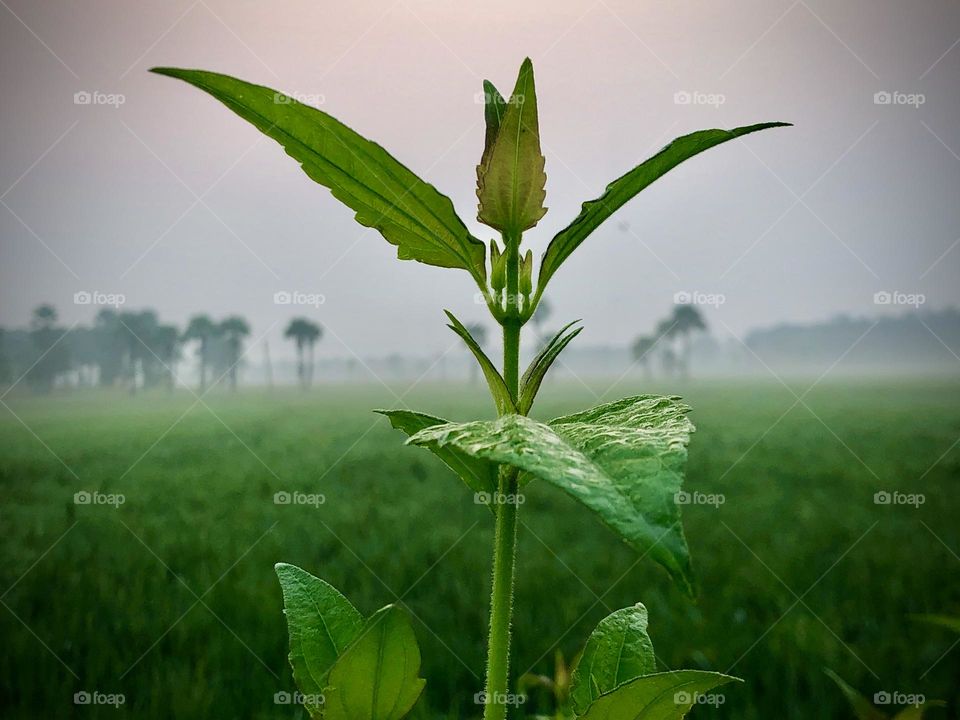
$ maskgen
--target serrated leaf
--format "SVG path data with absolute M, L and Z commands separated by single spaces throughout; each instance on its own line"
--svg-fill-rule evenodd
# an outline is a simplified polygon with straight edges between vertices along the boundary
M 886 716 L 875 708 L 868 700 L 830 669 L 826 669 L 825 673 L 835 682 L 847 699 L 858 720 L 886 720 Z
M 282 590 L 290 643 L 289 660 L 292 666 L 294 679 L 302 694 L 309 698 L 319 698 L 326 684 L 327 675 L 339 656 L 357 636 L 363 624 L 362 616 L 342 594 L 326 582 L 295 566 L 279 562 L 275 568 Z M 314 703 L 307 703 L 307 708 L 313 717 L 319 717 L 320 707 Z
M 478 221 L 506 233 L 519 233 L 534 226 L 546 212 L 544 205 L 546 177 L 544 171 L 545 160 L 540 149 L 538 117 L 533 68 L 528 57 L 522 63 L 514 89 L 491 146 L 489 140 L 491 134 L 490 111 L 486 113 L 488 120 L 487 129 L 488 147 L 477 168 Z
M 578 321 L 574 321 L 562 328 L 540 351 L 531 363 L 521 379 L 520 396 L 518 402 L 518 410 L 520 414 L 527 415 L 531 409 L 542 382 L 551 366 L 566 346 L 582 331 L 583 327 L 567 332 Z
M 476 458 L 453 447 L 440 448 L 429 447 L 431 451 L 460 477 L 470 489 L 477 493 L 493 494 L 497 491 L 498 477 L 496 465 L 487 461 Z M 393 427 L 411 436 L 426 428 L 448 424 L 448 420 L 421 413 L 404 410 L 374 410 L 389 419 Z
M 583 720 L 679 720 L 685 717 L 694 704 L 698 702 L 698 697 L 722 685 L 739 679 L 719 673 L 689 670 L 681 670 L 647 675 L 628 682 L 596 699 L 579 718 Z
M 646 608 L 641 602 L 634 606 L 617 610 L 602 620 L 590 635 L 572 678 L 570 697 L 576 714 L 583 714 L 591 703 L 600 696 L 633 679 L 654 673 L 656 669 L 656 661 L 652 643 L 647 632 L 648 617 Z
M 388 605 L 377 612 L 365 622 L 356 639 L 337 660 L 330 673 L 329 684 L 324 691 L 324 720 L 401 720 L 415 705 L 425 685 L 425 680 L 419 677 L 421 657 L 416 638 L 407 614 L 395 605 Z
M 328 114 L 299 102 L 279 92 L 225 75 L 205 71 L 170 68 L 154 68 L 152 72 L 180 79 L 208 93 L 277 142 L 299 163 L 310 178 L 330 189 L 335 197 L 354 211 L 359 224 L 377 229 L 397 250 L 399 259 L 411 259 L 435 266 L 466 269 L 481 287 L 485 287 L 485 245 L 471 235 L 455 211 L 451 200 L 399 162 L 379 145 L 363 137 Z
M 465 343 L 478 362 L 490 389 L 497 410 L 500 415 L 516 412 L 515 403 L 507 386 L 504 379 L 490 359 L 486 355 L 480 346 L 467 329 L 451 312 L 444 310 L 451 323 L 448 327 L 456 333 Z
M 638 551 L 658 561 L 687 593 L 694 595 L 694 580 L 675 496 L 681 486 L 687 446 L 693 427 L 686 415 L 690 408 L 678 402 L 678 398 L 642 395 L 598 406 L 583 413 L 562 417 L 545 424 L 520 415 L 506 415 L 495 420 L 437 425 L 423 429 L 411 437 L 407 443 L 439 449 L 455 449 L 476 458 L 512 466 L 555 485 L 595 512 L 601 520 Z
M 653 182 L 684 161 L 710 148 L 741 136 L 768 128 L 789 126 L 789 123 L 773 122 L 737 128 L 732 130 L 711 129 L 697 132 L 677 138 L 652 157 L 608 185 L 600 197 L 584 203 L 578 216 L 552 239 L 542 259 L 538 280 L 537 294 L 540 295 L 553 275 L 562 264 L 597 227 L 627 202 Z

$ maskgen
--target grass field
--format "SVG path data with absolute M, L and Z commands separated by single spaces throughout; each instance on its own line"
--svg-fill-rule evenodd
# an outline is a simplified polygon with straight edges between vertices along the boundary
M 280 592 L 271 566 L 281 560 L 299 564 L 340 588 L 366 614 L 399 597 L 414 615 L 428 686 L 415 717 L 477 717 L 473 696 L 482 686 L 492 518 L 463 485 L 426 451 L 402 446 L 403 437 L 369 409 L 398 405 L 385 387 L 317 388 L 305 397 L 288 390 L 208 395 L 200 405 L 189 393 L 144 398 L 94 392 L 37 398 L 9 395 L 0 411 L 0 590 L 5 608 L 0 608 L 0 713 L 4 718 L 133 717 L 140 719 L 297 717 L 297 709 L 273 703 L 275 692 L 292 689 Z M 556 648 L 572 657 L 596 623 L 611 610 L 642 600 L 650 610 L 650 633 L 663 666 L 726 670 L 747 680 L 726 692 L 724 706 L 697 708 L 691 716 L 749 719 L 851 718 L 842 696 L 822 670 L 829 666 L 870 697 L 877 691 L 921 693 L 956 703 L 960 686 L 960 648 L 949 632 L 910 620 L 913 613 L 960 613 L 960 446 L 960 384 L 945 381 L 820 382 L 801 402 L 777 382 L 703 382 L 675 388 L 695 407 L 687 489 L 725 495 L 722 507 L 687 506 L 684 523 L 702 588 L 698 604 L 685 600 L 657 567 L 638 558 L 589 514 L 548 485 L 531 484 L 522 510 L 515 632 L 515 670 L 551 673 Z M 492 414 L 480 387 L 431 386 L 415 389 L 402 403 L 453 419 Z M 534 414 L 548 417 L 596 403 L 590 390 L 549 383 Z M 75 707 L 72 694 L 82 690 L 125 694 L 124 707 Z M 74 504 L 75 491 L 124 494 L 120 508 Z M 320 507 L 274 504 L 278 490 L 324 494 Z M 923 493 L 920 506 L 874 504 L 875 492 Z M 604 399 L 640 391 L 624 383 Z

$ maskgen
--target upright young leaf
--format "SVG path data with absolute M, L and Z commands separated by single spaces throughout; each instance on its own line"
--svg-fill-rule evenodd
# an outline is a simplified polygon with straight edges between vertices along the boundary
M 450 311 L 444 311 L 450 320 L 448 327 L 456 333 L 464 342 L 475 357 L 482 370 L 489 387 L 499 415 L 516 412 L 516 406 L 504 379 L 492 362 L 486 355 L 480 346 L 467 329 Z
M 601 695 L 610 692 L 620 685 L 641 676 L 655 673 L 656 662 L 652 643 L 647 632 L 648 617 L 646 607 L 638 602 L 635 606 L 618 610 L 604 618 L 590 635 L 572 679 L 570 696 L 574 710 L 581 716 L 591 703 Z
M 519 233 L 535 225 L 546 212 L 544 205 L 546 177 L 544 171 L 545 161 L 540 148 L 538 117 L 533 68 L 528 57 L 521 66 L 516 84 L 496 132 L 496 137 L 490 146 L 492 109 L 487 109 L 487 148 L 477 169 L 477 194 L 479 203 L 478 220 L 502 232 Z
M 506 415 L 495 420 L 438 425 L 422 429 L 407 441 L 436 450 L 454 449 L 480 459 L 513 466 L 558 487 L 595 512 L 601 520 L 638 551 L 658 561 L 687 593 L 694 595 L 694 579 L 675 497 L 681 486 L 689 436 L 694 428 L 686 416 L 689 408 L 673 397 L 637 396 L 595 407 L 585 412 L 558 418 L 546 425 L 521 415 Z
M 452 447 L 429 447 L 431 451 L 460 477 L 470 489 L 477 493 L 493 494 L 497 491 L 498 481 L 497 468 L 495 464 L 472 456 Z M 404 410 L 374 410 L 390 419 L 391 426 L 402 431 L 411 436 L 426 428 L 450 423 L 447 420 L 421 413 Z
M 858 720 L 887 720 L 886 716 L 875 708 L 868 699 L 862 695 L 831 670 L 826 668 L 825 672 L 835 683 L 840 689 L 845 696 Z
M 689 670 L 681 670 L 648 675 L 635 679 L 596 699 L 579 718 L 579 720 L 680 720 L 686 716 L 699 697 L 722 685 L 739 679 L 718 673 Z
M 507 105 L 506 101 L 490 81 L 483 80 L 485 124 L 486 128 L 484 149 L 481 160 L 481 166 L 487 162 L 500 128 Z
M 622 206 L 657 179 L 684 161 L 710 148 L 741 136 L 769 128 L 786 126 L 790 123 L 772 122 L 726 130 L 715 129 L 700 131 L 675 139 L 658 153 L 608 185 L 604 193 L 597 199 L 583 203 L 581 211 L 571 224 L 562 230 L 552 239 L 542 260 L 539 273 L 537 293 L 539 298 L 552 276 L 562 264 L 596 228 Z
M 520 395 L 518 402 L 518 412 L 525 415 L 529 413 L 543 380 L 553 363 L 569 343 L 582 331 L 583 327 L 567 332 L 571 327 L 579 321 L 574 321 L 564 327 L 543 347 L 525 372 L 521 380 Z
M 363 623 L 361 615 L 342 594 L 326 582 L 295 566 L 279 562 L 275 568 L 282 590 L 290 643 L 289 659 L 293 670 L 294 679 L 304 696 L 313 699 L 320 697 L 326 684 L 327 675 L 339 656 L 357 636 Z M 307 702 L 307 708 L 312 716 L 319 717 L 320 707 L 316 702 Z
M 419 648 L 407 614 L 394 604 L 381 609 L 365 622 L 356 639 L 342 654 L 330 672 L 328 687 L 324 691 L 324 720 L 401 720 L 413 708 L 425 685 L 425 680 L 419 677 L 421 658 Z
M 355 211 L 357 223 L 379 230 L 386 240 L 397 247 L 399 259 L 411 259 L 435 266 L 466 269 L 481 288 L 485 288 L 485 245 L 471 235 L 455 211 L 449 198 L 421 179 L 377 144 L 363 137 L 328 114 L 299 102 L 271 89 L 212 72 L 171 68 L 153 68 L 153 72 L 183 80 L 208 93 L 277 142 L 296 160 L 311 179 L 329 188 L 336 198 Z

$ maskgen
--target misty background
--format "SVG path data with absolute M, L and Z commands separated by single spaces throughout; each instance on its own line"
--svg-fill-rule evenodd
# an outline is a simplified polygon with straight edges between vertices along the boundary
M 316 379 L 467 374 L 467 357 L 444 325 L 442 307 L 489 328 L 488 352 L 499 343 L 467 273 L 396 261 L 394 248 L 305 176 L 277 145 L 202 93 L 146 71 L 157 64 L 213 69 L 274 87 L 327 111 L 382 146 L 449 196 L 472 232 L 485 241 L 491 232 L 476 221 L 475 170 L 483 143 L 483 112 L 477 97 L 484 77 L 508 92 L 524 55 L 535 62 L 549 213 L 523 240 L 536 256 L 589 198 L 675 137 L 699 129 L 777 120 L 796 125 L 747 137 L 692 159 L 649 187 L 586 242 L 551 282 L 545 332 L 580 317 L 586 327 L 558 372 L 613 375 L 645 370 L 631 349 L 681 304 L 694 303 L 709 332 L 691 335 L 692 371 L 699 373 L 825 371 L 839 361 L 851 371 L 908 368 L 956 372 L 960 357 L 959 283 L 960 87 L 960 5 L 954 2 L 739 2 L 722 6 L 690 2 L 354 2 L 334 5 L 303 2 L 4 2 L 0 2 L 0 327 L 26 329 L 38 304 L 53 305 L 61 328 L 91 326 L 100 309 L 96 293 L 123 297 L 122 312 L 154 310 L 160 322 L 184 329 L 193 314 L 247 319 L 245 382 L 263 382 L 263 342 L 268 343 L 278 382 L 294 378 L 295 345 L 283 335 L 293 315 L 321 325 Z M 179 372 L 195 375 L 193 347 L 186 347 Z M 297 293 L 314 298 L 304 305 L 283 302 Z

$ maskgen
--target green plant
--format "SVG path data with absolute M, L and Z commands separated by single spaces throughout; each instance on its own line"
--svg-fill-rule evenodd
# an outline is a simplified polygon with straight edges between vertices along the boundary
M 922 695 L 898 693 L 891 693 L 884 691 L 876 693 L 874 697 L 874 702 L 884 705 L 897 704 L 906 704 L 901 710 L 893 715 L 888 715 L 876 709 L 872 703 L 831 670 L 827 669 L 826 674 L 834 681 L 848 701 L 854 713 L 857 720 L 922 720 L 928 708 L 945 707 L 945 703 L 938 700 L 926 700 Z
M 786 123 L 767 123 L 729 130 L 705 130 L 681 137 L 612 183 L 598 199 L 584 203 L 578 216 L 549 242 L 534 283 L 532 250 L 521 252 L 522 236 L 544 216 L 545 180 L 533 69 L 529 58 L 522 63 L 513 93 L 506 100 L 490 82 L 484 82 L 486 137 L 477 175 L 478 220 L 501 234 L 487 245 L 471 234 L 447 198 L 375 144 L 328 115 L 273 90 L 212 72 L 166 68 L 153 69 L 201 88 L 282 145 L 308 175 L 354 211 L 359 224 L 377 229 L 397 250 L 399 258 L 469 272 L 503 334 L 503 365 L 498 370 L 466 327 L 448 311 L 449 325 L 474 355 L 488 383 L 498 416 L 496 420 L 459 423 L 408 410 L 382 410 L 394 427 L 410 435 L 406 443 L 426 447 L 452 468 L 492 510 L 495 524 L 486 683 L 483 698 L 485 720 L 502 720 L 507 714 L 512 605 L 519 502 L 522 488 L 535 477 L 553 484 L 595 512 L 601 520 L 639 552 L 659 562 L 685 592 L 694 595 L 694 580 L 675 496 L 680 490 L 691 424 L 679 397 L 634 396 L 541 424 L 528 417 L 544 377 L 557 357 L 582 329 L 571 322 L 543 346 L 521 378 L 519 365 L 521 328 L 533 316 L 553 275 L 594 230 L 645 187 L 691 156 L 740 136 Z M 342 595 L 323 581 L 289 565 L 277 565 L 289 627 L 293 672 L 311 714 L 335 720 L 399 720 L 412 708 L 425 682 L 417 676 L 421 657 L 405 614 L 391 604 L 365 621 Z M 701 671 L 656 672 L 646 627 L 646 612 L 640 605 L 613 613 L 592 633 L 569 691 L 576 714 L 590 720 L 682 718 L 701 694 L 734 678 Z

